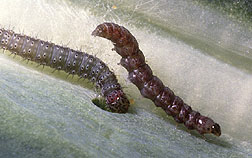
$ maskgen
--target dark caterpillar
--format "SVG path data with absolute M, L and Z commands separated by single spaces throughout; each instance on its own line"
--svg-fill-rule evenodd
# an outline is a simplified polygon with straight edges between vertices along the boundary
M 98 25 L 91 35 L 102 37 L 111 40 L 114 45 L 113 51 L 114 49 L 118 54 L 122 56 L 120 63 L 129 73 L 128 77 L 131 82 L 136 85 L 140 92 L 143 97 L 150 99 L 154 102 L 157 107 L 161 107 L 167 114 L 172 116 L 179 123 L 183 123 L 189 130 L 195 129 L 201 134 L 211 133 L 217 136 L 221 136 L 221 129 L 219 124 L 215 123 L 212 119 L 205 116 L 202 116 L 199 112 L 192 110 L 192 108 L 185 103 L 184 103 L 182 99 L 174 94 L 168 87 L 164 86 L 162 82 L 158 77 L 153 75 L 152 71 L 148 64 L 145 63 L 145 58 L 142 52 L 139 48 L 138 43 L 134 36 L 125 28 L 116 24 L 112 23 L 105 23 Z
M 33 38 L 25 35 L 17 34 L 10 30 L 0 29 L 0 48 L 7 50 L 26 59 L 36 62 L 44 66 L 45 65 L 49 66 L 58 70 L 63 70 L 68 73 L 73 75 L 77 74 L 80 78 L 84 78 L 89 80 L 96 84 L 101 90 L 101 94 L 106 100 L 106 107 L 110 111 L 120 113 L 126 113 L 130 104 L 126 96 L 116 78 L 113 72 L 110 71 L 106 64 L 99 59 L 89 54 L 78 51 L 73 50 L 69 48 L 61 46 L 45 41 Z

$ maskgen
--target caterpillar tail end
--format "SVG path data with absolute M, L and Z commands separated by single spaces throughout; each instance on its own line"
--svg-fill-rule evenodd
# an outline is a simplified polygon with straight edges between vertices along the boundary
M 101 23 L 100 25 L 98 25 L 94 31 L 93 31 L 91 35 L 95 37 L 97 36 L 101 37 L 105 37 L 105 35 L 103 35 L 103 34 L 105 30 L 103 29 L 105 29 Z
M 122 90 L 115 90 L 113 91 L 109 94 L 107 95 L 106 99 L 106 103 L 108 107 L 111 111 L 111 112 L 120 113 L 125 113 L 127 112 L 130 105 L 130 103 L 125 94 Z

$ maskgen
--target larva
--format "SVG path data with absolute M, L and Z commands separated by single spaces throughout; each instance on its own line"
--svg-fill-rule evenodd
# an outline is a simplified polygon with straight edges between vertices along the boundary
M 122 58 L 120 63 L 129 73 L 128 77 L 131 82 L 136 85 L 140 92 L 143 97 L 147 98 L 152 100 L 157 107 L 161 107 L 166 113 L 174 118 L 176 122 L 180 123 L 184 123 L 187 128 L 191 130 L 196 129 L 200 134 L 204 134 L 211 133 L 217 136 L 221 135 L 221 127 L 210 118 L 202 115 L 198 112 L 193 110 L 190 106 L 184 103 L 182 99 L 174 94 L 168 87 L 164 86 L 162 82 L 158 77 L 153 75 L 152 71 L 148 64 L 145 63 L 145 58 L 142 52 L 139 48 L 138 43 L 134 36 L 125 28 L 116 24 L 112 23 L 104 23 L 97 26 L 95 30 L 92 33 L 92 35 L 102 37 L 107 39 L 113 42 L 114 46 L 113 50 L 115 50 Z
M 38 39 L 33 38 L 28 36 L 15 33 L 12 31 L 1 28 L 0 31 L 0 48 L 7 50 L 28 60 L 30 60 L 40 64 L 44 66 L 49 66 L 58 70 L 62 70 L 68 73 L 73 75 L 77 74 L 80 78 L 84 78 L 89 80 L 96 84 L 97 87 L 100 87 L 101 91 L 101 95 L 106 98 L 106 108 L 112 112 L 123 113 L 127 112 L 128 108 L 130 104 L 126 96 L 112 71 L 110 71 L 106 64 L 96 57 L 93 56 L 86 53 L 74 50 L 67 47 L 60 46 L 49 42 Z

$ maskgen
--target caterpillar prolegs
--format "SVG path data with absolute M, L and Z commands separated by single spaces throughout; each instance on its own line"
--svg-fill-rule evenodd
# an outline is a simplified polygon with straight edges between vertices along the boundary
M 101 94 L 106 100 L 106 106 L 109 111 L 120 113 L 126 113 L 130 104 L 126 96 L 112 71 L 110 71 L 106 64 L 96 57 L 93 56 L 86 53 L 74 50 L 67 47 L 60 46 L 53 43 L 33 38 L 28 36 L 15 33 L 12 31 L 1 28 L 0 31 L 0 48 L 7 50 L 28 60 L 36 62 L 44 66 L 44 65 L 49 66 L 58 70 L 62 70 L 68 73 L 73 75 L 77 74 L 80 78 L 84 78 L 89 80 L 96 84 L 101 90 Z
M 143 97 L 150 99 L 154 102 L 157 107 L 161 107 L 166 113 L 174 118 L 176 122 L 184 124 L 189 130 L 195 129 L 201 134 L 211 133 L 217 136 L 221 136 L 221 129 L 219 124 L 215 123 L 211 118 L 201 115 L 199 112 L 192 110 L 192 108 L 185 103 L 184 103 L 182 99 L 174 94 L 168 87 L 164 86 L 162 82 L 158 77 L 153 75 L 152 71 L 148 64 L 145 63 L 145 58 L 142 52 L 139 48 L 138 43 L 134 36 L 125 28 L 116 24 L 112 23 L 105 23 L 98 25 L 91 35 L 102 37 L 107 39 L 113 42 L 114 46 L 113 50 L 115 50 L 122 58 L 120 63 L 129 73 L 128 77 L 131 82 L 136 85 L 140 92 Z

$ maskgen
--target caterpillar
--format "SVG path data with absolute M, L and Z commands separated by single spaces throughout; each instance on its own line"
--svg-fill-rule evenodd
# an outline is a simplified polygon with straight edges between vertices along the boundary
M 217 136 L 221 136 L 221 129 L 218 123 L 216 123 L 210 118 L 202 115 L 198 112 L 193 110 L 190 106 L 183 102 L 183 100 L 178 96 L 176 96 L 172 90 L 163 84 L 163 83 L 158 77 L 154 75 L 149 65 L 145 61 L 145 57 L 143 53 L 139 48 L 138 42 L 134 36 L 124 27 L 114 23 L 109 23 L 105 22 L 105 23 L 98 25 L 92 33 L 93 36 L 97 36 L 105 38 L 113 42 L 114 47 L 112 50 L 116 51 L 121 57 L 120 63 L 128 72 L 128 79 L 139 89 L 142 96 L 146 98 L 151 99 L 157 107 L 161 107 L 166 113 L 174 118 L 176 122 L 180 123 L 184 123 L 185 127 L 186 127 L 190 130 L 196 129 L 200 134 L 213 134 Z
M 57 70 L 62 70 L 69 74 L 77 75 L 81 78 L 87 79 L 96 84 L 101 90 L 101 95 L 105 98 L 106 104 L 106 109 L 109 111 L 119 113 L 126 113 L 129 107 L 130 103 L 122 89 L 114 73 L 110 71 L 107 65 L 102 61 L 96 57 L 83 52 L 74 50 L 70 48 L 61 46 L 56 44 L 31 37 L 24 35 L 15 33 L 14 31 L 1 28 L 0 31 L 0 47 L 4 50 L 9 50 L 13 54 L 18 55 L 25 59 L 33 61 L 41 65 L 45 66 L 49 66 Z

